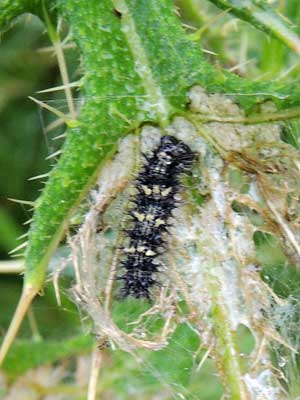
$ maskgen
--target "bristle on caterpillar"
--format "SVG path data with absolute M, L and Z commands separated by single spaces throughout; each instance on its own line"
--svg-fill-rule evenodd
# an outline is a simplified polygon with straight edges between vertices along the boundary
M 145 157 L 146 161 L 137 177 L 135 182 L 136 194 L 132 199 L 134 206 L 130 211 L 131 227 L 125 231 L 128 239 L 128 245 L 123 250 L 124 258 L 120 264 L 125 271 L 123 275 L 118 278 L 124 281 L 122 289 L 122 296 L 132 296 L 136 298 L 150 298 L 150 289 L 156 283 L 155 274 L 161 265 L 159 257 L 166 249 L 168 228 L 170 224 L 169 220 L 173 210 L 177 207 L 176 196 L 180 189 L 180 178 L 181 174 L 190 170 L 195 157 L 191 149 L 184 143 L 171 136 L 167 135 L 162 137 L 158 146 L 150 157 Z

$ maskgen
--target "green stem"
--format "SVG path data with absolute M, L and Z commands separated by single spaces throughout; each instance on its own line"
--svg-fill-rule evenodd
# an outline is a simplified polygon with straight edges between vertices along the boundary
M 242 378 L 241 363 L 236 338 L 236 332 L 232 329 L 228 317 L 229 313 L 220 294 L 222 291 L 222 285 L 217 281 L 215 276 L 210 276 L 207 281 L 210 294 L 213 305 L 211 315 L 216 342 L 217 365 L 221 373 L 227 393 L 232 400 L 242 400 L 251 399 Z

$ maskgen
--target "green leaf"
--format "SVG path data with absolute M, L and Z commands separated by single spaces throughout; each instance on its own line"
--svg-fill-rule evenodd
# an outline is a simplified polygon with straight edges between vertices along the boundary
M 15 1 L 7 0 L 1 0 L 0 5 L 0 30 L 3 30 L 8 27 L 12 20 L 23 13 L 28 12 L 32 12 L 37 9 L 35 8 L 39 2 L 38 0 L 13 0 Z
M 218 7 L 225 10 L 229 10 L 230 13 L 249 23 L 258 29 L 274 37 L 294 51 L 299 54 L 300 52 L 300 38 L 293 30 L 291 24 L 288 24 L 286 19 L 279 14 L 275 12 L 273 8 L 268 5 L 266 1 L 256 0 L 209 0 Z
M 65 340 L 57 341 L 48 341 L 50 340 L 36 342 L 25 340 L 16 340 L 11 350 L 2 367 L 4 372 L 11 376 L 15 377 L 24 373 L 28 370 L 44 364 L 53 363 L 61 359 L 74 355 L 90 351 L 92 347 L 93 341 L 91 337 L 82 335 Z

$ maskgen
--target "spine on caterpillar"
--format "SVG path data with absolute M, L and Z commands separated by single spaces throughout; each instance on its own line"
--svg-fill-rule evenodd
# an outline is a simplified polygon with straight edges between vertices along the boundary
M 155 149 L 150 157 L 146 157 L 146 161 L 135 181 L 136 194 L 132 199 L 134 205 L 130 211 L 130 215 L 132 220 L 130 228 L 126 230 L 128 241 L 121 264 L 125 272 L 119 279 L 123 280 L 122 295 L 127 296 L 131 295 L 136 298 L 151 298 L 151 287 L 156 283 L 155 274 L 160 266 L 160 257 L 166 249 L 166 240 L 172 212 L 178 205 L 176 201 L 176 195 L 180 189 L 180 178 L 181 174 L 190 170 L 195 157 L 191 149 L 184 143 L 169 135 L 161 138 L 159 146 Z

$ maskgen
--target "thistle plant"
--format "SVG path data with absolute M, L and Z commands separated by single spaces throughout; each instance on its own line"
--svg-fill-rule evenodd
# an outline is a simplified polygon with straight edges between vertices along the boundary
M 35 203 L 27 241 L 23 243 L 25 271 L 23 293 L 0 352 L 0 363 L 4 360 L 31 302 L 43 287 L 51 258 L 64 238 L 69 252 L 51 276 L 59 299 L 59 281 L 67 262 L 72 264 L 75 276 L 69 294 L 88 321 L 95 342 L 88 391 L 89 399 L 97 398 L 97 381 L 101 362 L 113 348 L 115 352 L 123 351 L 138 364 L 145 365 L 153 352 L 165 351 L 184 324 L 195 335 L 190 349 L 199 375 L 206 360 L 211 359 L 223 385 L 224 399 L 282 399 L 299 397 L 297 361 L 298 342 L 294 324 L 297 319 L 297 295 L 291 289 L 283 295 L 270 282 L 280 275 L 279 269 L 269 276 L 267 270 L 266 249 L 276 248 L 283 268 L 297 275 L 300 254 L 299 233 L 300 160 L 298 151 L 297 120 L 300 115 L 299 85 L 284 79 L 269 81 L 242 77 L 207 60 L 201 48 L 203 33 L 206 29 L 213 37 L 212 42 L 220 40 L 221 34 L 211 32 L 208 19 L 209 7 L 195 0 L 173 2 L 169 0 L 107 0 L 86 2 L 82 0 L 2 1 L 0 9 L 0 24 L 4 30 L 16 16 L 28 11 L 38 15 L 44 23 L 57 56 L 68 107 L 67 114 L 34 98 L 41 106 L 56 114 L 60 122 L 66 124 L 66 136 L 57 162 L 49 173 L 44 189 Z M 149 154 L 164 134 L 173 135 L 187 144 L 197 156 L 191 175 L 184 178 L 181 193 L 181 205 L 175 213 L 168 241 L 169 249 L 163 257 L 165 268 L 160 274 L 160 285 L 154 289 L 152 303 L 117 297 L 117 279 L 124 233 L 134 178 L 141 167 L 143 154 Z M 211 2 L 229 14 L 247 22 L 298 55 L 300 50 L 300 41 L 292 26 L 263 1 L 215 1 Z M 70 82 L 64 55 L 64 45 L 71 37 L 80 52 L 82 76 L 78 82 Z M 173 383 L 164 387 L 163 398 L 201 398 L 201 392 Z M 248 354 L 243 353 L 240 341 L 242 331 L 254 342 Z M 72 91 L 78 86 L 83 103 L 76 108 Z M 61 20 L 68 25 L 67 39 L 61 39 Z M 79 209 L 80 215 L 76 230 L 69 228 Z M 229 64 L 226 54 L 222 54 L 225 64 Z

